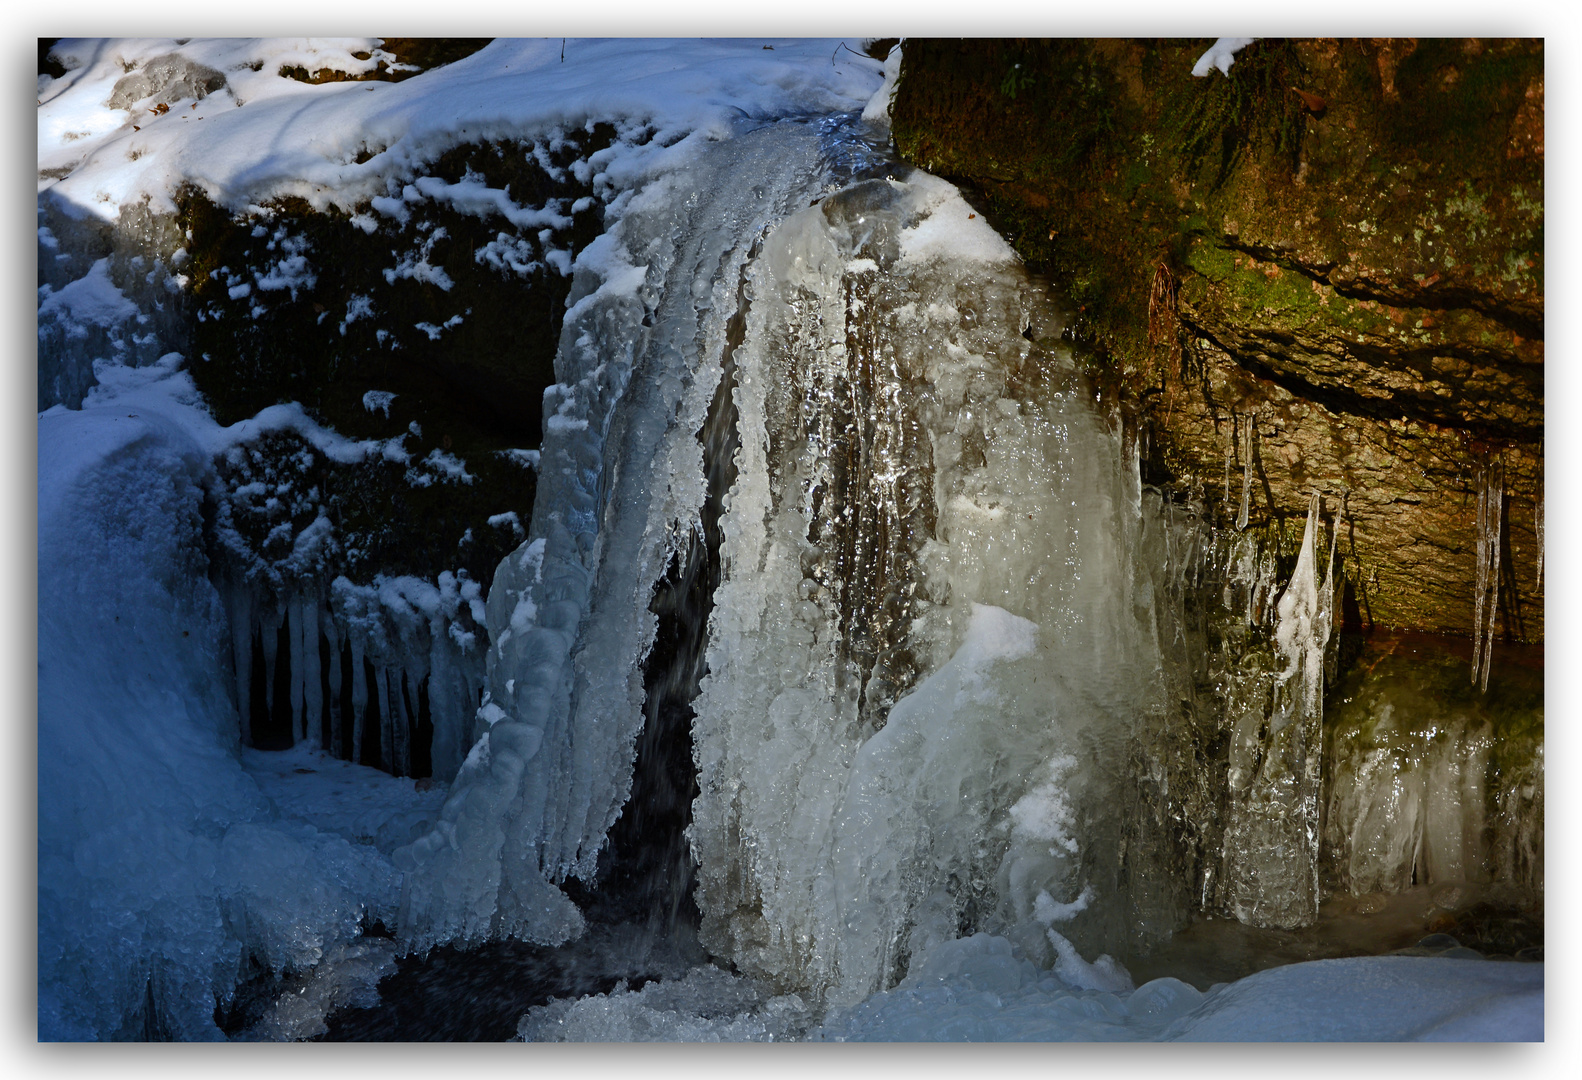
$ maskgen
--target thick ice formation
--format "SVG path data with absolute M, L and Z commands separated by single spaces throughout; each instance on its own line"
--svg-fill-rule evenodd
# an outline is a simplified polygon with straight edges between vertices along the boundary
M 122 402 L 39 417 L 39 1033 L 44 1039 L 93 1039 L 162 1033 L 183 1038 L 215 1038 L 214 1001 L 228 999 L 250 956 L 277 971 L 307 969 L 334 947 L 357 936 L 365 919 L 395 920 L 400 879 L 384 853 L 304 822 L 269 800 L 237 760 L 238 725 L 226 674 L 225 614 L 219 595 L 207 579 L 199 510 L 211 460 L 176 403 L 144 399 L 130 409 Z
M 955 935 L 962 920 L 1002 929 L 1046 959 L 1052 944 L 1033 911 L 1040 893 L 1071 903 L 1083 890 L 1082 870 L 1109 866 L 1106 840 L 1080 853 L 1054 840 L 1060 799 L 1086 808 L 1105 786 L 1098 762 L 1117 748 L 1152 689 L 1157 664 L 1135 619 L 1120 509 L 1129 505 L 1118 448 L 1083 396 L 1070 360 L 1021 336 L 1041 304 L 1008 248 L 947 184 L 919 172 L 860 182 L 787 219 L 769 236 L 749 278 L 750 308 L 738 362 L 739 477 L 723 522 L 726 577 L 716 595 L 706 678 L 694 728 L 701 789 L 693 826 L 705 944 L 752 975 L 833 1001 L 853 1002 L 903 975 L 909 955 Z M 1070 932 L 1090 940 L 1115 910 L 1096 902 Z M 1069 756 L 1082 764 L 1068 773 L 1052 767 Z
M 561 943 L 583 927 L 558 882 L 590 876 L 630 787 L 656 583 L 699 527 L 706 464 L 698 436 L 729 356 L 740 441 L 694 739 L 701 787 L 691 832 L 706 945 L 747 977 L 712 970 L 531 1012 L 524 1036 L 774 1039 L 804 1036 L 829 1004 L 823 1038 L 1541 1037 L 1542 967 L 1396 958 L 1283 969 L 1203 994 L 1172 979 L 1139 987 L 1105 950 L 1168 933 L 1193 901 L 1266 925 L 1297 925 L 1315 902 L 1317 719 L 1328 649 L 1334 569 L 1320 584 L 1316 502 L 1293 577 L 1280 597 L 1274 555 L 1250 532 L 1216 534 L 1141 485 L 1142 434 L 1095 414 L 1045 300 L 998 237 L 949 184 L 878 158 L 838 123 L 754 121 L 888 101 L 875 64 L 813 43 L 566 42 L 496 42 L 473 57 L 401 84 L 302 84 L 276 75 L 282 64 L 363 71 L 366 42 L 197 42 L 67 43 L 68 77 L 40 83 L 40 396 L 86 407 L 40 415 L 40 1030 L 45 1037 L 214 1036 L 213 1000 L 229 995 L 249 956 L 283 976 L 281 995 L 246 1037 L 311 1037 L 335 1004 L 366 999 L 392 948 L 355 938 L 366 919 L 399 926 L 403 948 L 504 936 Z M 289 403 L 222 430 L 199 407 L 161 297 L 181 287 L 179 243 L 158 213 L 188 180 L 229 209 L 292 193 L 320 207 L 399 217 L 427 199 L 550 228 L 569 208 L 523 205 L 479 184 L 424 179 L 421 166 L 458 140 L 543 134 L 614 117 L 617 142 L 571 167 L 605 199 L 607 232 L 578 256 L 502 233 L 477 258 L 517 274 L 539 260 L 575 277 L 539 451 L 513 451 L 540 471 L 532 522 L 486 601 L 460 577 L 325 581 L 314 575 L 322 518 L 290 533 L 290 557 L 257 567 L 278 603 L 205 579 L 197 510 L 213 464 L 278 435 L 335 461 L 396 460 L 422 482 L 468 482 L 460 459 L 338 436 Z M 1206 632 L 1193 608 L 1218 599 L 1229 646 L 1210 658 L 1230 736 L 1230 821 L 1219 831 L 1213 773 L 1194 766 L 1192 681 Z M 257 636 L 269 699 L 281 664 L 299 746 L 281 758 L 235 748 Z M 1477 789 L 1449 791 L 1437 757 L 1422 773 L 1432 864 L 1450 875 L 1474 856 L 1440 825 L 1471 822 Z M 456 782 L 427 789 L 317 754 L 315 739 L 410 766 L 424 685 L 432 710 L 435 774 Z M 1353 874 L 1388 885 L 1405 860 L 1369 848 L 1375 804 L 1338 781 L 1330 821 L 1352 820 Z M 231 285 L 251 296 L 311 287 L 311 257 L 287 246 L 273 267 Z M 1235 421 L 1226 458 L 1243 470 L 1239 528 L 1246 530 L 1257 446 L 1254 417 Z M 103 221 L 153 252 L 88 258 Z M 386 270 L 445 285 L 417 247 Z M 1541 830 L 1510 841 L 1512 863 L 1541 868 Z M 216 495 L 218 518 L 245 511 L 246 485 Z M 352 705 L 320 690 L 351 672 Z M 362 297 L 339 326 L 378 315 Z
M 718 382 L 743 268 L 765 228 L 811 191 L 820 176 L 817 136 L 804 125 L 783 124 L 740 135 L 645 189 L 629 203 L 619 224 L 580 255 L 556 363 L 558 383 L 545 394 L 545 436 L 530 540 L 500 565 L 488 600 L 489 688 L 480 716 L 480 741 L 459 776 L 436 831 L 397 856 L 408 872 L 402 930 L 418 943 L 507 935 L 556 944 L 581 930 L 580 916 L 551 883 L 572 875 L 590 877 L 610 826 L 626 800 L 643 701 L 641 663 L 653 640 L 652 590 L 698 518 L 704 497 L 703 456 L 697 437 Z
M 1313 494 L 1293 575 L 1276 604 L 1275 646 L 1286 664 L 1276 677 L 1274 705 L 1267 715 L 1255 707 L 1241 714 L 1233 737 L 1229 772 L 1230 810 L 1225 832 L 1224 894 L 1228 905 L 1239 920 L 1257 926 L 1298 927 L 1316 919 L 1319 896 L 1319 867 L 1323 697 L 1326 651 L 1330 638 L 1334 588 L 1332 539 L 1328 566 L 1321 586 L 1316 565 L 1321 539 L 1320 496 Z
M 377 706 L 381 752 L 399 772 L 424 682 L 433 710 L 436 772 L 456 771 L 473 742 L 473 700 L 482 671 L 470 671 L 466 637 L 475 596 L 464 581 L 387 579 L 365 584 L 312 580 L 319 521 L 292 537 L 290 564 L 267 567 L 278 600 L 260 604 L 243 581 L 217 592 L 205 579 L 196 511 L 214 459 L 281 432 L 340 463 L 405 453 L 399 443 L 358 443 L 321 428 L 296 405 L 279 405 L 227 430 L 207 417 L 181 367 L 181 324 L 169 297 L 183 288 L 181 239 L 169 226 L 172 193 L 189 182 L 229 209 L 288 194 L 353 211 L 375 199 L 397 213 L 415 196 L 463 208 L 498 203 L 497 194 L 462 184 L 406 190 L 416 167 L 461 140 L 530 136 L 606 118 L 646 134 L 578 164 L 610 199 L 612 221 L 641 184 L 734 132 L 742 116 L 857 107 L 879 86 L 878 64 L 858 55 L 832 66 L 825 43 L 595 42 L 547 42 L 499 41 L 474 58 L 403 83 L 301 83 L 278 74 L 285 67 L 365 72 L 380 58 L 356 59 L 374 40 L 256 41 L 62 41 L 55 51 L 69 73 L 40 81 L 40 403 L 89 404 L 84 413 L 52 409 L 41 421 L 40 704 L 41 1032 L 99 1038 L 138 1022 L 184 1035 L 214 1034 L 211 992 L 227 996 L 247 951 L 276 968 L 307 965 L 369 915 L 394 924 L 392 867 L 379 851 L 409 840 L 424 814 L 336 807 L 313 815 L 329 832 L 283 823 L 233 758 L 256 634 L 267 671 L 286 664 L 295 735 L 357 745 L 365 717 Z M 617 765 L 578 772 L 597 838 L 623 795 L 631 738 L 618 729 L 611 738 Z M 231 286 L 259 296 L 311 287 L 311 254 L 286 245 L 273 269 Z M 322 648 L 332 683 L 344 662 L 373 672 L 371 693 L 354 677 L 352 710 L 341 715 L 339 695 L 320 696 Z M 134 530 L 123 544 L 88 527 L 94 514 Z M 505 759 L 509 741 L 503 729 L 471 760 Z M 564 207 L 504 207 L 527 226 Z M 465 483 L 453 461 L 410 463 Z M 632 309 L 630 276 L 611 286 Z M 590 305 L 584 330 L 609 306 Z
M 1544 891 L 1544 758 L 1541 698 L 1535 710 L 1520 704 L 1517 685 L 1510 681 L 1489 695 L 1460 688 L 1465 672 L 1413 660 L 1409 644 L 1400 645 L 1401 657 L 1383 656 L 1369 672 L 1350 675 L 1342 699 L 1326 723 L 1328 738 L 1324 849 L 1342 887 L 1355 894 L 1403 892 L 1412 886 L 1488 887 L 1524 908 L 1542 910 Z

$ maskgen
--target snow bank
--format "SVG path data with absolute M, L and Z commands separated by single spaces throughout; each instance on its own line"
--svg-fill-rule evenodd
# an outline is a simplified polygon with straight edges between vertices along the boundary
M 759 982 L 702 965 L 680 978 L 654 981 L 635 991 L 621 987 L 607 994 L 557 1000 L 529 1010 L 519 1021 L 518 1037 L 527 1041 L 759 1042 L 801 1039 L 829 1042 L 1450 1041 L 1542 1041 L 1544 965 L 1396 955 L 1319 961 L 1269 969 L 1205 992 L 1175 978 L 1161 977 L 1135 989 L 1090 988 L 1034 966 L 1001 937 L 978 934 L 940 944 L 923 957 L 899 986 L 818 1018 L 798 994 L 778 995 Z
M 211 455 L 189 431 L 180 405 L 167 399 L 164 410 L 145 397 L 138 405 L 90 405 L 80 412 L 52 408 L 39 422 L 39 1036 L 44 1039 L 99 1039 L 157 1031 L 188 1039 L 220 1037 L 213 1018 L 216 999 L 227 999 L 249 956 L 276 971 L 306 969 L 337 945 L 355 939 L 365 918 L 394 921 L 400 878 L 380 850 L 289 817 L 238 762 L 238 723 L 227 683 L 225 620 L 219 596 L 206 577 L 200 507 Z
M 459 142 L 499 139 L 611 120 L 655 129 L 655 137 L 642 150 L 601 160 L 596 168 L 622 187 L 662 160 L 684 153 L 674 146 L 723 136 L 734 118 L 847 111 L 861 108 L 881 85 L 880 62 L 836 48 L 837 42 L 813 40 L 499 39 L 467 58 L 398 83 L 346 81 L 311 85 L 278 75 L 287 66 L 360 73 L 373 65 L 351 55 L 374 47 L 371 39 L 194 39 L 62 40 L 53 52 L 69 70 L 40 88 L 38 114 L 39 190 L 76 215 L 112 220 L 129 204 L 148 199 L 155 211 L 169 211 L 178 186 L 189 181 L 230 210 L 286 194 L 300 196 L 317 208 L 335 205 L 348 210 L 377 196 L 396 196 L 416 168 Z M 213 90 L 176 73 L 182 67 L 216 73 L 223 79 Z M 467 199 L 465 187 L 445 192 L 445 197 Z
M 1159 978 L 1131 992 L 1081 989 L 1014 957 L 1008 941 L 983 934 L 949 943 L 892 991 L 877 994 L 852 1009 L 832 1013 L 812 1038 L 830 1041 L 1542 1041 L 1544 965 L 1426 957 L 1391 956 L 1325 960 L 1273 968 L 1202 992 L 1174 978 Z

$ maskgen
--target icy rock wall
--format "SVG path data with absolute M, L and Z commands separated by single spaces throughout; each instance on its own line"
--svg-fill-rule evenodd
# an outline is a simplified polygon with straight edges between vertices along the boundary
M 1542 911 L 1544 889 L 1544 765 L 1541 684 L 1522 693 L 1520 669 L 1497 674 L 1489 692 L 1464 688 L 1464 673 L 1453 656 L 1423 658 L 1407 643 L 1395 643 L 1393 653 L 1383 647 L 1343 684 L 1327 738 L 1325 848 L 1337 886 L 1356 894 L 1401 892 L 1413 885 L 1489 885 L 1519 906 Z
M 183 322 L 181 291 L 187 280 L 179 271 L 188 258 L 172 216 L 154 214 L 144 205 L 126 207 L 114 225 L 81 218 L 71 207 L 42 194 L 38 203 L 37 255 L 38 277 L 38 410 L 58 404 L 77 409 L 97 380 L 96 365 L 148 366 L 170 351 L 182 351 L 188 335 Z
M 856 1001 L 904 976 L 909 956 L 968 927 L 1000 932 L 1049 955 L 1056 921 L 1087 942 L 1125 933 L 1114 899 L 1121 815 L 1105 814 L 1137 715 L 1156 706 L 1159 663 L 1128 558 L 1140 491 L 1063 349 L 1034 346 L 1045 304 L 1003 243 L 947 184 L 919 172 L 856 183 L 780 224 L 749 271 L 747 337 L 738 352 L 739 477 L 722 522 L 724 568 L 694 731 L 700 790 L 692 829 L 704 944 L 748 973 L 834 1003 Z
M 620 221 L 579 255 L 556 363 L 557 383 L 547 391 L 539 484 L 528 540 L 500 564 L 487 600 L 488 688 L 475 728 L 477 738 L 434 831 L 396 855 L 407 872 L 401 931 L 416 948 L 440 941 L 510 937 L 555 944 L 581 932 L 582 917 L 553 883 L 571 876 L 591 878 L 610 826 L 629 794 L 635 739 L 643 723 L 642 661 L 652 642 L 657 619 L 648 608 L 654 586 L 696 525 L 706 491 L 699 433 L 717 385 L 743 268 L 763 231 L 809 195 L 819 176 L 817 137 L 807 126 L 787 122 L 740 134 L 708 148 L 637 192 L 624 207 Z

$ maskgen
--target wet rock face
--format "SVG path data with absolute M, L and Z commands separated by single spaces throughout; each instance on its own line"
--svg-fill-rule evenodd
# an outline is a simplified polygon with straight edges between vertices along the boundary
M 1151 436 L 1146 478 L 1167 488 L 1204 497 L 1227 522 L 1238 518 L 1245 474 L 1251 527 L 1287 528 L 1299 521 L 1309 491 L 1323 494 L 1326 515 L 1345 510 L 1344 554 L 1356 621 L 1466 633 L 1474 623 L 1476 471 L 1494 459 L 1505 462 L 1498 632 L 1524 641 L 1543 638 L 1543 604 L 1538 565 L 1543 467 L 1543 52 L 1542 41 L 1268 41 L 1241 50 L 1229 75 L 1190 76 L 1205 42 L 908 42 L 892 114 L 897 145 L 912 161 L 966 185 L 1027 261 L 1069 295 L 1097 386 L 1125 401 Z

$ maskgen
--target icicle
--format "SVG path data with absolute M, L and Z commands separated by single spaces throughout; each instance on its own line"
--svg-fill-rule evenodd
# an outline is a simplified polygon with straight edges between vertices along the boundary
M 451 642 L 444 626 L 437 619 L 435 631 L 431 636 L 430 677 L 429 688 L 431 733 L 431 770 L 434 777 L 447 780 L 453 777 L 460 764 L 456 745 L 464 736 L 457 733 L 458 724 L 453 702 L 455 691 L 453 686 L 456 676 L 451 654 L 455 647 Z
M 1226 442 L 1225 449 L 1223 480 L 1222 506 L 1228 508 L 1230 504 L 1231 492 L 1231 473 L 1236 451 L 1237 442 L 1236 435 L 1236 417 L 1233 412 L 1231 416 L 1232 423 L 1231 432 Z
M 280 609 L 263 612 L 258 621 L 262 642 L 263 659 L 265 663 L 263 672 L 266 715 L 272 719 L 274 707 L 274 690 L 279 631 L 284 617 L 284 611 Z
M 1291 580 L 1277 604 L 1278 622 L 1275 642 L 1289 665 L 1278 677 L 1283 682 L 1300 673 L 1302 683 L 1300 699 L 1303 716 L 1317 716 L 1321 710 L 1324 650 L 1329 638 L 1330 605 L 1319 589 L 1316 571 L 1315 543 L 1319 519 L 1319 495 L 1315 492 L 1311 498 L 1303 542 Z
M 244 741 L 250 742 L 251 722 L 252 632 L 253 628 L 252 597 L 249 589 L 232 584 L 228 591 L 235 684 L 236 704 Z
M 303 676 L 305 667 L 304 648 L 305 630 L 301 599 L 297 596 L 289 596 L 285 601 L 290 680 L 289 687 L 289 698 L 291 722 L 294 741 L 303 737 L 305 716 Z
M 411 736 L 416 717 L 407 706 L 407 679 L 405 670 L 401 668 L 392 668 L 387 675 L 389 687 L 388 692 L 391 699 L 391 716 L 390 725 L 392 732 L 391 755 L 391 771 L 394 776 L 411 776 Z
M 1500 538 L 1503 503 L 1503 461 L 1491 455 L 1479 466 L 1476 476 L 1478 499 L 1476 526 L 1476 590 L 1472 682 L 1486 692 L 1491 667 L 1494 627 L 1498 605 L 1499 574 L 1501 562 Z
M 1324 676 L 1327 682 L 1332 684 L 1339 676 L 1339 647 L 1338 636 L 1335 632 L 1335 619 L 1337 584 L 1335 580 L 1335 571 L 1340 525 L 1345 518 L 1349 501 L 1349 490 L 1342 494 L 1341 508 L 1332 519 L 1329 563 L 1322 594 L 1322 602 L 1325 606 L 1327 644 L 1324 655 Z
M 351 675 L 353 707 L 353 746 L 352 761 L 361 763 L 363 757 L 364 729 L 367 707 L 367 684 L 364 666 L 365 660 L 362 640 L 354 628 L 349 628 L 352 670 Z
M 1541 590 L 1543 582 L 1544 554 L 1545 546 L 1544 521 L 1544 485 L 1540 480 L 1535 497 L 1535 533 L 1537 549 L 1536 558 L 1536 575 L 1535 590 Z
M 1253 503 L 1253 443 L 1258 437 L 1258 413 L 1247 413 L 1247 436 L 1242 445 L 1242 508 L 1236 515 L 1236 528 L 1247 528 L 1247 517 Z
M 380 714 L 380 739 L 381 767 L 396 775 L 397 765 L 395 737 L 396 721 L 396 708 L 391 699 L 389 670 L 381 665 L 376 668 L 376 688 L 379 696 L 378 703 Z
M 296 618 L 302 642 L 300 667 L 294 667 L 294 671 L 300 671 L 299 682 L 302 688 L 302 707 L 298 738 L 309 738 L 316 745 L 321 742 L 323 698 L 319 641 L 320 609 L 319 593 L 315 587 L 313 592 L 299 595 Z
M 334 756 L 341 757 L 344 734 L 341 693 L 343 682 L 341 666 L 341 644 L 340 635 L 332 613 L 327 606 L 321 606 L 319 610 L 320 628 L 329 645 L 328 654 L 330 731 L 328 751 Z

